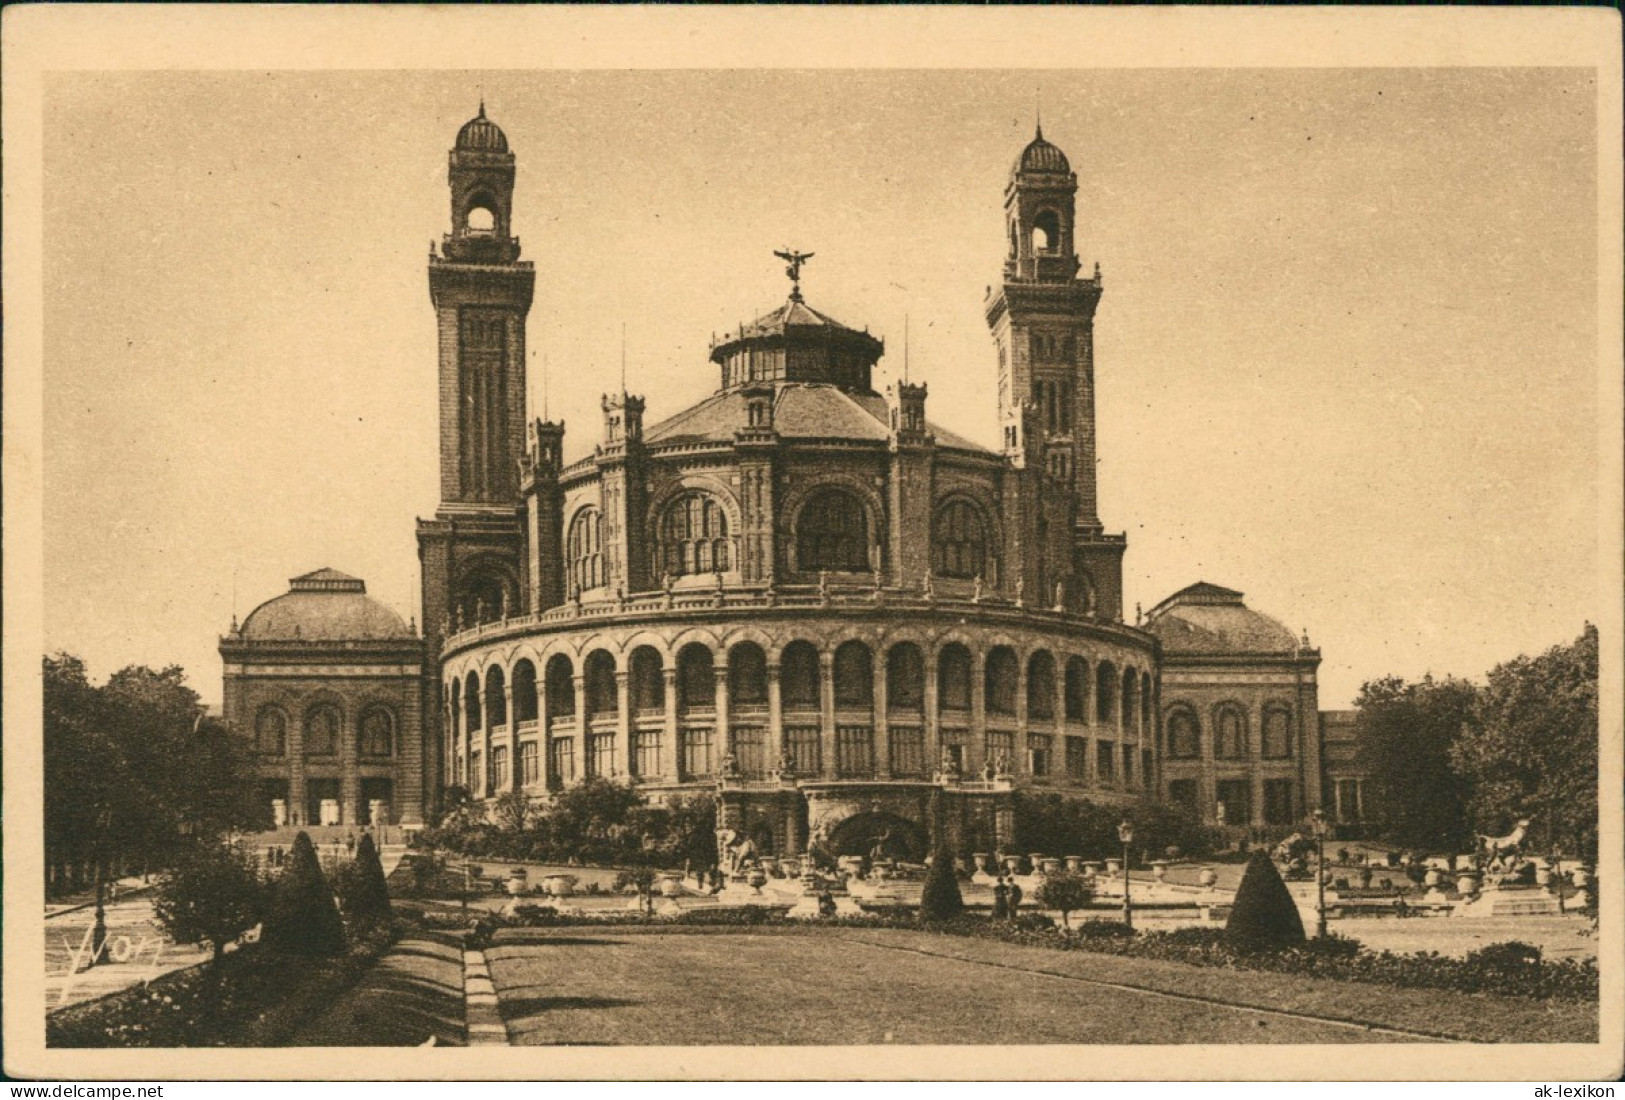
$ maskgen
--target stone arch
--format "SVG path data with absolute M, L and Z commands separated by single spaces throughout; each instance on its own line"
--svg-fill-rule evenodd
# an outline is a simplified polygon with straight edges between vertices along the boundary
M 856 709 L 873 707 L 874 661 L 873 649 L 867 641 L 854 638 L 841 643 L 834 651 L 833 668 L 835 704 L 839 708 Z
M 1027 661 L 1027 712 L 1030 719 L 1049 721 L 1056 717 L 1056 695 L 1057 683 L 1055 658 L 1049 650 L 1040 648 L 1033 651 Z
M 1109 659 L 1101 659 L 1096 666 L 1095 691 L 1095 721 L 1101 724 L 1111 724 L 1116 721 L 1117 707 L 1118 676 L 1114 664 Z
M 1212 722 L 1213 755 L 1215 759 L 1244 760 L 1250 758 L 1247 708 L 1237 700 L 1225 700 L 1214 705 L 1211 710 Z
M 795 486 L 783 502 L 779 543 L 784 549 L 787 571 L 793 573 L 813 572 L 800 559 L 798 534 L 806 505 L 818 494 L 833 490 L 845 491 L 855 498 L 863 510 L 866 524 L 867 546 L 865 550 L 867 563 L 863 571 L 867 571 L 885 563 L 886 510 L 883 499 L 871 483 L 855 475 L 827 473 L 814 480 Z
M 780 653 L 782 703 L 785 709 L 817 709 L 820 705 L 821 664 L 819 647 L 811 641 L 799 637 L 785 645 Z
M 695 641 L 684 645 L 677 651 L 677 705 L 680 713 L 715 709 L 716 701 L 716 675 L 715 650 L 709 645 Z
M 936 658 L 937 662 L 938 702 L 939 711 L 969 712 L 973 698 L 972 678 L 975 674 L 975 658 L 971 648 L 959 641 L 951 641 L 938 648 Z
M 827 845 L 834 856 L 871 856 L 879 846 L 884 857 L 912 862 L 922 862 L 929 849 L 929 836 L 919 823 L 894 812 L 883 810 L 867 810 L 845 817 L 830 829 Z
M 520 657 L 512 663 L 510 680 L 513 703 L 513 720 L 515 724 L 538 720 L 537 703 L 537 672 L 535 663 L 528 657 Z
M 1017 702 L 1020 662 L 1015 649 L 1007 644 L 996 644 L 990 649 L 984 662 L 984 702 L 986 714 L 1013 717 L 1017 714 Z
M 256 713 L 254 728 L 254 749 L 260 754 L 272 756 L 284 756 L 287 752 L 289 731 L 291 727 L 286 709 L 280 703 L 269 702 L 261 704 Z
M 590 722 L 607 714 L 613 715 L 618 712 L 619 705 L 617 676 L 618 666 L 615 654 L 606 648 L 597 648 L 589 652 L 583 663 L 583 674 L 585 678 L 586 720 Z
M 892 642 L 885 651 L 887 666 L 887 696 L 886 705 L 888 710 L 923 713 L 925 706 L 924 692 L 925 680 L 925 649 L 914 641 L 905 639 Z
M 930 533 L 930 568 L 939 576 L 969 580 L 980 575 L 989 585 L 999 584 L 997 567 L 1002 538 L 993 511 L 978 497 L 963 489 L 956 489 L 945 494 L 934 503 Z
M 663 653 L 651 645 L 641 644 L 630 649 L 627 660 L 629 682 L 630 705 L 634 714 L 644 712 L 663 711 L 666 705 L 665 692 L 665 661 Z
M 498 555 L 489 553 L 478 553 L 458 562 L 453 579 L 453 607 L 461 613 L 461 621 L 466 627 L 500 619 L 505 607 L 510 615 L 516 614 L 520 607 L 517 573 L 511 564 Z
M 765 706 L 768 702 L 767 652 L 760 644 L 752 640 L 746 639 L 734 642 L 729 648 L 727 660 L 730 706 Z
M 488 729 L 507 724 L 506 671 L 500 663 L 492 663 L 487 669 L 484 687 L 485 722 Z
M 548 719 L 572 720 L 576 718 L 577 703 L 574 679 L 576 665 L 568 654 L 554 651 L 547 659 L 544 666 L 544 679 Z
M 395 708 L 383 702 L 374 702 L 366 705 L 361 711 L 358 734 L 358 755 L 363 758 L 381 759 L 394 757 L 398 753 L 399 737 L 399 721 Z
M 320 692 L 305 702 L 302 718 L 302 743 L 304 756 L 337 757 L 346 734 L 346 711 L 341 698 L 333 692 Z
M 1070 655 L 1067 660 L 1064 676 L 1065 717 L 1067 721 L 1084 722 L 1089 721 L 1090 683 L 1089 661 L 1080 655 Z
M 1198 713 L 1188 702 L 1178 701 L 1167 707 L 1164 721 L 1166 754 L 1169 759 L 1186 760 L 1199 758 L 1201 754 L 1201 725 Z

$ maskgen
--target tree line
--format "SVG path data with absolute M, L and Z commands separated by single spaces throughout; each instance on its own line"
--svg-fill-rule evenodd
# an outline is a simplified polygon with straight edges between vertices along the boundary
M 1356 702 L 1361 763 L 1373 780 L 1373 809 L 1385 839 L 1398 846 L 1427 851 L 1465 852 L 1476 848 L 1476 835 L 1507 835 L 1520 819 L 1532 822 L 1524 846 L 1596 861 L 1598 820 L 1598 633 L 1589 623 L 1578 638 L 1536 656 L 1521 656 L 1492 668 L 1483 685 L 1451 677 L 1410 682 L 1391 676 L 1365 683 Z
M 62 652 L 43 659 L 44 795 L 47 882 L 55 890 L 71 889 L 93 881 L 98 867 L 109 871 L 142 872 L 167 866 L 193 841 L 218 836 L 234 829 L 269 828 L 269 813 L 254 796 L 247 745 L 222 722 L 205 716 L 197 693 L 187 686 L 182 669 L 132 666 L 114 673 L 104 685 L 91 684 L 83 660 Z

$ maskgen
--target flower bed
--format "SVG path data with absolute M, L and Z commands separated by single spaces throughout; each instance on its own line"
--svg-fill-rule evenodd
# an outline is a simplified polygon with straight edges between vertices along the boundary
M 147 984 L 50 1014 L 47 1020 L 47 1046 L 64 1048 L 123 1047 L 278 1046 L 320 1006 L 351 985 L 395 941 L 395 929 L 380 930 L 358 941 L 342 956 L 323 958 L 285 955 L 254 943 L 225 956 L 218 965 L 203 965 L 167 974 Z

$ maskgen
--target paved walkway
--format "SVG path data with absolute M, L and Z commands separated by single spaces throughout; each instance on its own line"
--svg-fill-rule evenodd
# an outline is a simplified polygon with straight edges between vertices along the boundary
M 329 1008 L 303 1028 L 288 1043 L 294 1046 L 458 1046 L 465 1045 L 463 952 L 452 936 L 418 931 L 402 938 L 355 986 L 339 996 Z

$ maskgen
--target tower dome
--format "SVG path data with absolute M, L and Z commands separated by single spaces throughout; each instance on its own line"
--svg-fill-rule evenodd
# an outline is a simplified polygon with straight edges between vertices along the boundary
M 484 105 L 482 100 L 477 116 L 463 125 L 458 134 L 455 147 L 460 150 L 499 153 L 508 153 L 508 145 L 505 135 L 501 129 L 486 117 Z
M 1071 171 L 1067 157 L 1058 147 L 1045 140 L 1040 124 L 1037 128 L 1035 138 L 1024 149 L 1014 169 L 1014 173 L 1041 172 L 1066 174 Z

